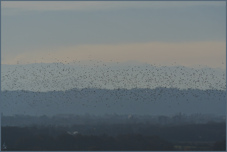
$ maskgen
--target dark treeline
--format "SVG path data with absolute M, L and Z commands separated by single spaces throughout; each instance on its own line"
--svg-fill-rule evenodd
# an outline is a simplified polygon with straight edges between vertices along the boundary
M 2 150 L 161 150 L 159 151 L 166 150 L 225 150 L 226 127 L 225 123 L 209 123 L 205 124 L 197 124 L 168 126 L 137 124 L 120 124 L 86 125 L 76 125 L 68 127 L 66 126 L 32 126 L 24 127 L 8 126 L 2 127 Z
M 82 135 L 80 134 L 76 135 L 62 134 L 55 137 L 48 135 L 44 135 L 41 134 L 37 135 L 29 135 L 24 137 L 19 140 L 18 140 L 11 144 L 11 146 L 6 150 L 62 150 L 60 151 L 67 150 L 174 150 L 173 144 L 154 136 L 146 136 L 129 134 L 127 135 L 120 135 L 116 137 L 113 137 L 105 135 L 96 136 L 92 135 Z

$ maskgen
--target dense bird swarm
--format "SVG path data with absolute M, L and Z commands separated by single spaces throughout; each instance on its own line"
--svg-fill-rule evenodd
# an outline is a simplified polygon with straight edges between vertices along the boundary
M 187 102 L 189 102 L 191 97 L 201 100 L 205 97 L 210 98 L 214 98 L 215 102 L 225 100 L 225 94 L 222 93 L 226 88 L 226 75 L 224 70 L 205 67 L 192 68 L 174 65 L 166 66 L 136 63 L 103 62 L 99 61 L 88 61 L 90 62 L 75 61 L 71 63 L 67 63 L 64 61 L 59 61 L 55 63 L 37 63 L 21 65 L 3 65 L 1 78 L 3 95 L 7 98 L 10 98 L 7 92 L 20 90 L 16 98 L 20 99 L 21 95 L 26 102 L 26 97 L 30 106 L 31 106 L 38 102 L 47 101 L 46 106 L 52 106 L 51 100 L 57 98 L 62 99 L 62 103 L 68 104 L 76 102 L 83 106 L 88 106 L 88 103 L 82 101 L 88 96 L 92 98 L 86 100 L 88 101 L 105 103 L 106 107 L 110 107 L 108 100 L 110 99 L 117 103 L 131 100 L 141 102 L 157 102 L 161 98 L 167 98 L 163 100 L 168 101 L 168 98 L 176 98 L 176 99 L 184 97 Z M 183 90 L 185 91 L 174 91 L 174 89 Z M 98 104 L 91 105 L 95 108 Z M 50 94 L 46 97 L 45 92 Z M 167 91 L 168 88 L 172 88 L 172 90 Z M 57 91 L 63 91 L 66 93 L 59 92 Z M 43 97 L 49 98 L 44 100 Z M 39 101 L 36 101 L 38 96 Z M 196 90 L 198 91 L 192 91 L 192 89 Z M 42 98 L 39 94 L 43 96 Z

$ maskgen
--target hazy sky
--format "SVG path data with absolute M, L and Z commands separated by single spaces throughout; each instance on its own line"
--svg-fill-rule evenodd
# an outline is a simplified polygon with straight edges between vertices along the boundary
M 57 59 L 69 62 L 73 60 L 84 60 L 121 61 L 119 62 L 134 61 L 162 64 L 167 65 L 176 62 L 180 65 L 188 66 L 197 65 L 206 65 L 210 67 L 216 67 L 225 68 L 226 54 L 226 3 L 222 1 L 218 2 L 207 2 L 203 1 L 197 2 L 155 2 L 151 1 L 135 2 L 131 1 L 121 2 L 116 1 L 112 2 L 108 1 L 104 2 L 81 2 L 77 1 L 73 2 L 44 2 L 40 1 L 34 2 L 9 2 L 1 1 L 2 13 L 2 34 L 2 63 L 7 64 L 43 62 L 56 62 Z

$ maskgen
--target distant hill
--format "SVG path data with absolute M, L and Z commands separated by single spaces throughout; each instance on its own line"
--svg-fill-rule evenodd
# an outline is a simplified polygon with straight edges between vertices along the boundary
M 45 115 L 68 114 L 91 114 L 95 115 L 112 114 L 126 114 L 149 115 L 169 115 L 181 112 L 187 114 L 199 113 L 204 114 L 208 114 L 225 115 L 226 111 L 226 92 L 219 90 L 207 90 L 191 89 L 181 90 L 174 88 L 172 88 L 138 89 L 140 88 L 128 89 L 102 89 L 89 88 L 85 89 L 73 89 L 65 91 L 34 92 L 30 91 L 1 91 L 1 108 L 4 115 L 26 114 L 29 115 Z

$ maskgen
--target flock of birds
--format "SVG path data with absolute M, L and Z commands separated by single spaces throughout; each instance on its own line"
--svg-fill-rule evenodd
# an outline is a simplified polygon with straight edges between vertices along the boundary
M 147 64 L 110 62 L 94 61 L 85 62 L 77 61 L 70 63 L 61 62 L 51 63 L 38 63 L 23 65 L 2 65 L 2 76 L 1 78 L 3 95 L 8 96 L 7 92 L 14 91 L 20 91 L 20 94 L 17 94 L 18 98 L 28 96 L 28 100 L 34 99 L 33 104 L 43 101 L 37 100 L 37 96 L 40 98 L 39 94 L 44 95 L 46 91 L 56 96 L 56 93 L 59 92 L 59 99 L 65 100 L 62 102 L 80 102 L 82 106 L 87 106 L 85 102 L 81 102 L 84 100 L 99 102 L 104 102 L 111 98 L 117 101 L 130 100 L 134 100 L 142 102 L 145 101 L 151 101 L 155 102 L 165 94 L 167 93 L 168 88 L 184 90 L 204 90 L 208 97 L 213 96 L 214 95 L 213 90 L 219 90 L 224 91 L 226 88 L 226 74 L 224 70 L 208 68 L 206 67 L 192 68 L 174 65 L 168 66 L 164 66 Z M 177 97 L 188 96 L 186 91 L 177 91 L 182 94 L 173 94 L 177 92 L 168 91 L 168 96 Z M 196 93 L 190 95 L 196 98 L 201 96 L 194 91 Z M 216 94 L 216 96 L 220 96 L 218 99 L 223 101 L 222 94 Z M 41 99 L 46 101 L 48 106 L 51 106 L 47 99 Z M 108 108 L 109 104 L 106 101 L 106 105 Z M 49 95 L 48 98 L 52 98 Z

